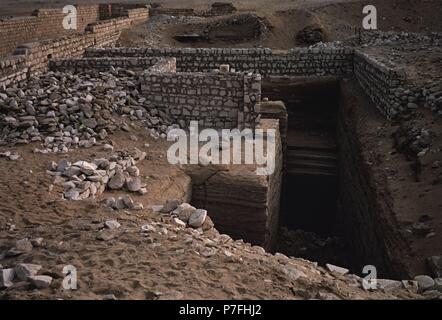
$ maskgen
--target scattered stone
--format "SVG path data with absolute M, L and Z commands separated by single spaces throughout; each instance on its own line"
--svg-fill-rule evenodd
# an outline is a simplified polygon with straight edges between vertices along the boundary
M 16 242 L 16 246 L 15 246 L 18 251 L 24 252 L 28 252 L 32 251 L 33 247 L 32 243 L 31 242 L 28 238 L 24 238 L 26 239 L 17 240 Z
M 113 151 L 114 149 L 114 147 L 113 146 L 109 144 L 105 144 L 103 147 L 104 150 L 107 151 Z
M 24 281 L 25 281 L 29 278 L 27 277 L 35 276 L 42 267 L 41 265 L 31 264 L 26 263 L 22 263 L 15 266 L 15 273 L 18 279 Z
M 413 280 L 402 280 L 402 284 L 404 288 L 412 292 L 416 293 L 418 290 L 418 282 Z
M 418 287 L 419 291 L 425 291 L 431 288 L 435 285 L 435 281 L 430 277 L 426 275 L 419 275 L 414 278 L 414 280 L 418 282 Z
M 108 184 L 108 187 L 115 190 L 120 189 L 124 186 L 125 181 L 125 177 L 122 171 L 117 171 L 113 177 L 110 180 Z
M 15 272 L 13 268 L 10 268 L 6 269 L 2 269 L 0 272 L 0 288 L 7 288 L 12 286 L 13 284 L 12 280 L 13 281 L 15 277 Z
M 45 275 L 37 275 L 35 276 L 30 276 L 29 279 L 32 284 L 38 289 L 42 289 L 46 288 L 50 286 L 52 282 L 52 277 Z
M 127 187 L 128 190 L 132 192 L 136 192 L 140 190 L 142 186 L 140 177 L 134 177 L 136 178 L 131 178 L 127 179 L 126 183 Z
M 290 266 L 284 266 L 283 268 L 282 266 L 282 271 L 291 281 L 295 281 L 302 277 L 306 277 L 305 273 L 299 270 L 294 267 Z
M 144 232 L 156 232 L 156 230 L 155 226 L 154 226 L 150 224 L 145 224 L 141 226 L 141 231 Z
M 401 281 L 386 279 L 377 279 L 377 288 L 382 290 L 386 292 L 397 290 L 402 288 L 403 285 Z
M 109 241 L 113 239 L 118 237 L 121 234 L 114 231 L 116 230 L 107 229 L 102 231 L 97 235 L 97 239 L 103 241 Z
M 194 213 L 193 212 L 189 218 L 189 219 L 188 223 L 190 227 L 197 228 L 201 227 L 204 223 L 207 216 L 207 211 L 203 209 L 197 209 Z
M 106 207 L 115 208 L 116 202 L 116 201 L 114 197 L 109 197 L 105 198 L 102 202 Z
M 186 227 L 186 223 L 181 220 L 178 218 L 173 218 L 173 222 L 177 225 L 181 227 Z
M 197 209 L 189 204 L 187 203 L 181 203 L 173 212 L 172 210 L 172 214 L 177 215 L 179 219 L 185 222 L 186 223 L 188 222 L 190 217 Z
M 214 226 L 214 224 L 212 220 L 209 216 L 206 216 L 206 218 L 202 226 L 202 230 L 204 231 L 208 231 L 212 229 Z M 264 250 L 263 248 L 260 249 Z
M 105 227 L 112 230 L 112 229 L 116 229 L 120 227 L 122 225 L 115 220 L 109 220 L 104 223 Z
M 34 247 L 40 247 L 43 243 L 44 239 L 42 237 L 38 237 L 38 238 L 31 239 L 31 242 Z
M 164 205 L 161 209 L 160 212 L 163 213 L 169 213 L 175 210 L 181 203 L 181 201 L 177 199 L 168 199 Z
M 330 264 L 326 264 L 326 268 L 331 272 L 334 272 L 342 275 L 346 275 L 349 271 L 348 269 L 341 267 Z

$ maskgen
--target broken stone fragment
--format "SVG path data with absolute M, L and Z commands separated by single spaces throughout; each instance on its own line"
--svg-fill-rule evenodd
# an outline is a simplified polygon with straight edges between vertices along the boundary
M 177 215 L 179 219 L 187 223 L 188 222 L 190 217 L 197 209 L 189 204 L 187 203 L 181 203 L 172 213 L 172 214 Z
M 178 218 L 173 218 L 173 222 L 178 226 L 182 227 L 186 227 L 186 223 L 185 222 Z
M 190 217 L 189 217 L 188 225 L 194 228 L 198 228 L 201 227 L 204 223 L 207 216 L 207 211 L 203 209 L 198 209 L 193 213 L 192 213 Z
M 104 223 L 105 227 L 112 230 L 112 229 L 116 229 L 120 227 L 122 225 L 115 220 L 109 220 Z
M 210 217 L 208 216 L 206 216 L 206 218 L 202 226 L 203 231 L 207 231 L 211 230 L 214 226 L 214 224 Z
M 76 190 L 70 190 L 66 192 L 64 192 L 64 197 L 69 200 L 75 200 L 73 201 L 80 200 L 80 192 Z
M 108 187 L 111 189 L 115 190 L 120 189 L 124 186 L 125 181 L 125 177 L 122 171 L 117 171 L 113 177 L 112 177 L 108 183 Z
M 97 165 L 93 163 L 91 163 L 84 161 L 78 161 L 73 164 L 73 165 L 81 169 L 79 170 L 86 175 L 94 175 L 95 171 L 96 169 L 97 171 Z
M 103 200 L 102 199 L 103 204 L 107 207 L 114 208 L 116 203 L 116 201 L 114 197 L 108 197 Z
M 32 251 L 33 247 L 32 243 L 31 242 L 28 238 L 24 238 L 26 239 L 17 240 L 15 246 L 18 251 L 24 252 L 28 252 Z
M 27 280 L 27 278 L 31 276 L 35 276 L 42 267 L 41 265 L 22 263 L 15 266 L 15 273 L 18 279 L 22 280 L 23 281 Z
M 331 272 L 334 272 L 343 275 L 347 274 L 349 271 L 348 269 L 341 267 L 330 264 L 326 264 L 326 268 Z
M 161 209 L 160 212 L 165 213 L 169 213 L 173 211 L 182 203 L 180 200 L 176 199 L 168 199 L 164 205 Z
M 103 241 L 108 241 L 113 239 L 119 236 L 122 233 L 117 233 L 119 232 L 115 229 L 107 229 L 101 232 L 97 235 L 97 239 Z
M 136 177 L 132 178 L 128 178 L 126 181 L 126 185 L 128 190 L 132 192 L 136 192 L 140 190 L 142 186 L 140 177 Z
M 140 210 L 144 209 L 144 208 L 143 204 L 139 202 L 135 202 L 133 205 L 132 209 L 135 210 Z
M 37 275 L 35 276 L 31 276 L 29 277 L 29 281 L 38 289 L 42 289 L 46 288 L 50 286 L 52 282 L 52 277 L 45 275 Z
M 134 208 L 134 203 L 131 197 L 127 195 L 124 195 L 122 198 L 122 200 L 124 204 L 127 208 L 132 209 Z
M 426 275 L 419 275 L 414 278 L 414 279 L 418 284 L 418 288 L 421 292 L 432 288 L 435 284 L 435 281 L 430 277 Z
M 386 279 L 377 279 L 376 285 L 377 283 L 377 288 L 382 290 L 386 292 L 397 290 L 402 288 L 403 285 L 401 281 Z
M 15 277 L 15 272 L 13 268 L 8 268 L 6 269 L 2 269 L 0 272 L 0 288 L 7 288 L 12 286 L 13 285 L 13 281 Z

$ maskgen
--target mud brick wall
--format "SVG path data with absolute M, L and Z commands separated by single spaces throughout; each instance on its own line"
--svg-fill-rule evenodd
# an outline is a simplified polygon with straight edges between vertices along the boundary
M 201 126 L 221 128 L 233 128 L 238 126 L 239 114 L 244 112 L 245 100 L 245 75 L 242 73 L 181 73 L 168 72 L 164 73 L 145 73 L 141 79 L 141 92 L 154 106 L 160 108 L 173 119 L 178 122 L 183 121 L 186 126 L 193 120 L 197 120 Z
M 267 250 L 272 251 L 275 249 L 278 237 L 279 220 L 280 212 L 280 202 L 283 174 L 283 147 L 280 134 L 281 130 L 279 124 L 281 120 L 275 119 L 261 119 L 259 122 L 259 127 L 264 130 L 272 129 L 276 131 L 275 142 L 275 170 L 267 178 L 266 216 L 267 216 L 266 222 L 264 246 Z
M 207 48 L 118 48 L 109 50 L 92 50 L 87 52 L 87 56 L 135 56 L 144 57 L 149 56 L 176 57 L 177 61 L 177 72 L 208 72 L 219 67 L 222 64 L 228 64 L 237 71 L 258 73 L 264 76 L 273 75 L 302 76 L 343 76 L 353 73 L 353 50 L 348 48 L 338 49 L 310 49 L 298 48 L 286 51 L 274 51 L 265 48 L 249 49 Z
M 282 176 L 282 152 L 278 124 L 278 120 L 265 119 L 259 122 L 261 129 L 276 129 L 275 146 L 275 171 L 267 176 L 260 176 L 255 173 L 256 165 L 247 165 L 229 166 L 220 170 L 220 166 L 189 169 L 188 173 L 192 180 L 192 205 L 207 209 L 218 230 L 222 233 L 227 233 L 235 239 L 241 239 L 254 245 L 260 245 L 270 251 L 274 249 L 277 237 Z
M 85 48 L 94 45 L 95 39 L 93 34 L 86 34 L 84 35 L 72 35 L 57 39 L 31 43 L 18 46 L 15 52 L 18 55 L 24 55 L 26 58 L 26 65 L 28 68 L 28 73 L 31 75 L 36 75 L 47 70 L 48 68 L 48 63 L 50 59 L 57 59 L 81 57 L 84 52 Z
M 87 24 L 100 20 L 99 5 L 76 5 L 78 18 L 77 23 L 77 30 L 65 30 L 62 23 L 65 16 L 61 8 L 57 9 L 41 9 L 36 11 L 30 16 L 10 18 L 0 20 L 0 56 L 12 53 L 18 44 L 33 41 L 56 37 L 74 33 L 83 32 Z
M 0 66 L 4 64 L 4 67 L 0 67 L 0 85 L 8 85 L 15 82 L 23 80 L 28 77 L 32 77 L 48 70 L 50 60 L 54 60 L 72 58 L 80 58 L 84 53 L 86 48 L 95 47 L 103 47 L 114 46 L 120 36 L 122 30 L 140 22 L 143 21 L 142 16 L 148 16 L 148 7 L 141 9 L 134 9 L 136 14 L 133 18 L 125 17 L 90 23 L 86 28 L 85 33 L 77 33 L 54 39 L 45 40 L 22 44 L 17 46 L 12 57 L 15 59 L 19 58 L 20 63 L 13 63 L 15 67 L 11 67 L 10 58 L 6 58 L 0 59 Z M 144 60 L 155 60 L 153 57 Z M 146 61 L 141 61 L 136 64 L 142 64 Z M 145 15 L 138 15 L 143 11 Z
M 26 79 L 28 70 L 26 66 L 26 59 L 21 56 L 15 56 L 11 57 L 8 57 L 0 60 L 0 86 L 7 86 L 17 81 L 20 81 Z
M 85 58 L 83 59 L 74 59 L 52 60 L 50 61 L 49 66 L 50 70 L 57 71 L 88 72 L 87 71 L 95 70 L 103 72 L 108 71 L 113 67 L 116 68 L 118 67 L 132 70 L 137 71 L 147 70 L 158 62 L 158 58 L 146 58 L 142 59 L 138 58 Z
M 337 136 L 339 142 L 339 167 L 338 226 L 341 237 L 351 244 L 351 254 L 355 263 L 353 267 L 356 271 L 361 272 L 364 265 L 372 265 L 376 266 L 379 278 L 393 278 L 405 279 L 410 278 L 409 272 L 403 264 L 409 251 L 407 247 L 407 242 L 399 232 L 388 190 L 383 189 L 384 183 L 380 183 L 378 179 L 383 179 L 382 173 L 377 172 L 369 164 L 371 149 L 363 132 L 364 123 L 369 119 L 370 123 L 377 123 L 382 126 L 383 118 L 373 112 L 368 114 L 361 95 L 355 95 L 356 86 L 346 83 L 341 83 L 341 98 L 339 112 Z

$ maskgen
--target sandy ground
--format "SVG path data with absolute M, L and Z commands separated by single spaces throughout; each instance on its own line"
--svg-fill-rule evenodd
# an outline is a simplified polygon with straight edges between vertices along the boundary
M 32 251 L 16 257 L 0 257 L 0 263 L 6 267 L 22 262 L 42 264 L 44 271 L 56 279 L 50 288 L 37 291 L 19 285 L 0 293 L 0 298 L 87 299 L 100 299 L 111 293 L 121 299 L 194 298 L 230 299 L 235 298 L 257 299 L 340 298 L 384 298 L 393 297 L 379 292 L 369 293 L 348 285 L 349 279 L 331 274 L 309 262 L 265 254 L 258 248 L 253 248 L 240 242 L 226 241 L 214 231 L 201 235 L 186 229 L 180 229 L 165 217 L 153 212 L 149 207 L 174 197 L 185 198 L 190 179 L 179 168 L 170 166 L 165 160 L 165 142 L 151 141 L 141 129 L 137 143 L 131 140 L 128 133 L 120 132 L 110 137 L 115 143 L 117 149 L 145 148 L 144 143 L 149 142 L 148 159 L 138 164 L 148 187 L 148 195 L 134 196 L 134 200 L 142 202 L 146 208 L 142 211 L 115 212 L 92 200 L 74 202 L 61 200 L 61 191 L 57 186 L 51 190 L 52 179 L 46 172 L 48 161 L 60 161 L 64 155 L 37 155 L 31 152 L 36 145 L 13 147 L 0 147 L 0 151 L 15 150 L 24 158 L 18 162 L 0 159 L 0 252 L 4 253 L 14 246 L 16 239 L 43 237 L 43 244 Z M 263 45 L 275 48 L 288 48 L 292 46 L 294 33 L 317 17 L 330 33 L 331 39 L 338 39 L 351 33 L 352 27 L 360 21 L 359 4 L 336 5 L 336 1 L 272 1 L 271 10 L 265 0 L 251 1 L 239 1 L 238 7 L 243 10 L 253 10 L 266 17 L 274 27 L 265 43 L 241 43 L 241 47 Z M 430 175 L 424 174 L 420 182 L 412 181 L 409 165 L 401 155 L 394 154 L 384 160 L 393 164 L 394 171 L 386 170 L 391 183 L 397 211 L 401 212 L 406 227 L 423 213 L 438 214 L 441 205 L 434 201 L 441 187 L 431 187 Z M 433 30 L 442 30 L 439 13 L 425 1 L 415 9 L 406 6 L 395 7 L 396 0 L 385 6 L 383 27 L 387 30 L 394 26 L 398 30 L 422 31 L 431 26 Z M 29 14 L 33 9 L 72 4 L 72 1 L 23 1 L 1 0 L 0 5 L 0 16 Z M 434 244 L 442 244 L 442 221 L 438 218 L 435 225 L 438 231 L 435 238 L 414 240 L 414 249 L 419 252 L 418 263 L 422 267 L 422 258 L 434 250 Z M 76 291 L 66 291 L 60 288 L 62 276 L 61 271 L 65 265 L 73 265 L 78 269 L 80 289 Z M 111 241 L 102 241 L 95 239 L 103 228 L 103 221 L 117 219 L 122 226 Z M 73 150 L 66 157 L 72 160 L 94 159 L 105 154 L 99 146 L 94 148 Z M 205 1 L 172 1 L 161 1 L 172 7 L 208 7 Z M 390 135 L 394 128 L 388 128 L 381 132 L 386 142 L 378 147 L 386 156 L 391 152 Z M 131 33 L 129 41 L 138 46 L 144 39 L 145 25 Z M 147 223 L 155 225 L 156 231 L 145 236 L 140 233 L 141 226 Z M 411 23 L 402 20 L 407 15 L 414 17 L 427 16 L 428 20 L 417 19 Z M 176 45 L 167 37 L 161 37 L 159 45 Z M 308 11 L 286 11 L 303 6 L 314 6 Z M 394 297 L 416 298 L 411 293 L 401 292 Z M 426 114 L 422 114 L 421 121 L 435 121 Z M 426 170 L 435 158 L 429 158 Z M 275 10 L 286 10 L 282 15 Z M 297 277 L 300 271 L 306 276 Z
M 149 140 L 141 130 L 137 134 L 140 140 L 135 142 L 128 138 L 130 133 L 117 133 L 111 136 L 117 149 L 129 150 L 135 146 L 142 149 L 147 140 L 151 145 L 147 150 L 147 159 L 137 164 L 141 171 L 141 175 L 148 184 L 148 193 L 144 196 L 133 196 L 134 200 L 142 202 L 146 208 L 141 211 L 112 211 L 94 200 L 78 201 L 61 200 L 61 191 L 57 186 L 50 190 L 53 178 L 45 172 L 48 162 L 66 157 L 72 160 L 93 158 L 106 155 L 101 147 L 74 150 L 67 155 L 37 155 L 32 152 L 35 145 L 13 147 L 24 159 L 18 162 L 0 160 L 0 200 L 2 204 L 0 211 L 0 251 L 4 253 L 15 245 L 15 239 L 43 237 L 43 243 L 30 252 L 14 257 L 4 257 L 0 259 L 1 264 L 6 267 L 22 262 L 41 264 L 43 268 L 41 273 L 50 275 L 55 278 L 50 288 L 34 291 L 22 282 L 0 293 L 0 299 L 26 298 L 39 299 L 103 299 L 112 294 L 119 299 L 277 299 L 334 298 L 352 299 L 417 298 L 414 294 L 403 291 L 390 295 L 379 291 L 371 293 L 349 286 L 351 280 L 339 275 L 332 274 L 310 262 L 298 259 L 289 259 L 281 255 L 274 256 L 263 252 L 262 248 L 252 247 L 240 241 L 234 242 L 212 230 L 201 235 L 192 229 L 183 229 L 173 224 L 168 217 L 152 211 L 148 206 L 162 203 L 170 197 L 184 198 L 190 180 L 180 169 L 169 165 L 163 157 L 167 143 Z M 72 291 L 62 289 L 63 269 L 68 264 L 77 268 L 79 289 Z M 121 223 L 112 240 L 101 241 L 96 238 L 103 228 L 103 221 L 115 219 Z M 140 229 L 146 222 L 157 229 L 145 235 L 141 234 Z M 105 192 L 104 197 L 112 193 Z

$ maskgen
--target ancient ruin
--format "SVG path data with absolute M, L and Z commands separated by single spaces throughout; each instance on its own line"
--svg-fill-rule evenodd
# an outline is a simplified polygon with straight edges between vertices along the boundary
M 0 299 L 381 299 L 442 299 L 442 219 L 440 215 L 442 187 L 442 39 L 441 2 L 395 1 L 395 5 L 376 0 L 379 30 L 362 29 L 363 5 L 360 1 L 304 4 L 277 3 L 274 10 L 246 1 L 204 3 L 193 8 L 182 3 L 127 1 L 120 3 L 79 4 L 69 8 L 37 9 L 29 16 L 0 17 L 0 202 Z M 184 140 L 186 148 L 182 162 L 172 163 L 170 150 Z M 266 162 L 233 163 L 235 157 L 258 159 L 257 147 L 264 147 Z M 64 288 L 69 268 L 74 268 L 79 287 Z M 75 28 L 65 28 L 73 23 L 65 17 L 75 12 Z M 206 143 L 213 142 L 215 133 L 221 138 L 211 150 Z M 408 14 L 417 9 L 421 20 Z M 375 269 L 374 282 L 367 277 Z

